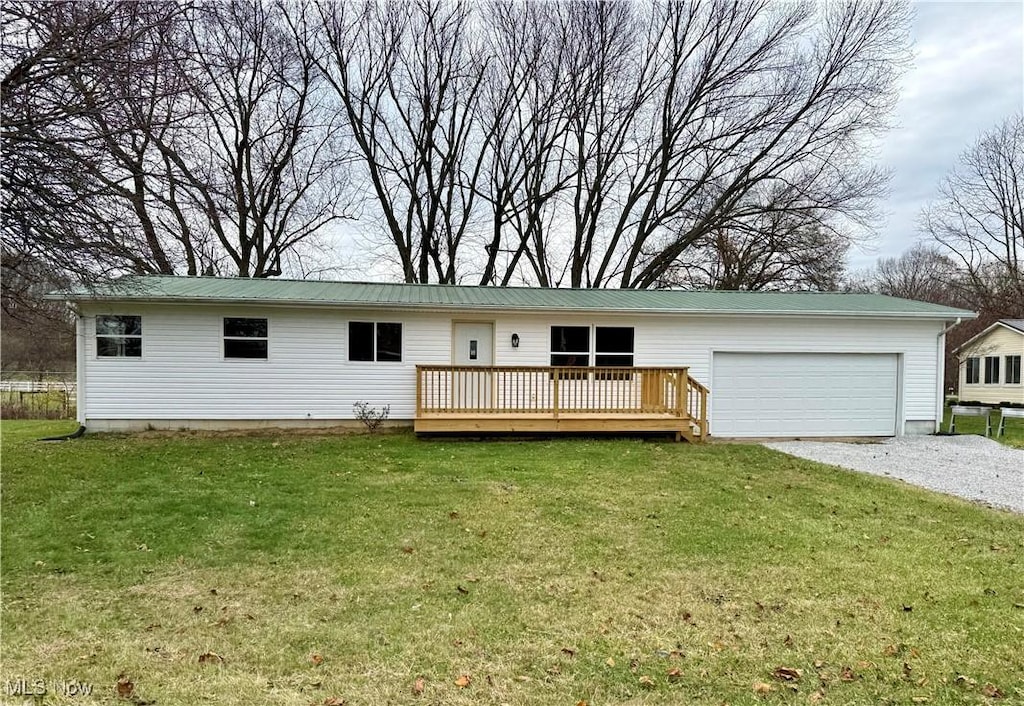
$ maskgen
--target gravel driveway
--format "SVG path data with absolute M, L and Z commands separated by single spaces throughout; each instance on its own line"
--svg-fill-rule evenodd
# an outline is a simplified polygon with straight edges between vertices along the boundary
M 805 441 L 777 442 L 764 443 L 767 447 L 799 457 L 863 472 L 900 479 L 912 484 L 975 501 L 1024 513 L 1024 450 L 1010 448 L 990 439 L 974 435 L 954 436 L 913 436 L 897 437 L 878 443 L 852 443 Z

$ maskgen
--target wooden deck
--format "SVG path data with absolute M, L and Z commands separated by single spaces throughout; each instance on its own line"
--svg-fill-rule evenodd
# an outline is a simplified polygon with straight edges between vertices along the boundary
M 686 367 L 661 368 L 520 366 L 425 366 L 417 366 L 416 416 L 414 424 L 416 432 L 485 433 L 510 432 L 537 433 L 579 432 L 665 432 L 690 440 L 704 439 L 707 434 L 707 388 L 689 376 Z

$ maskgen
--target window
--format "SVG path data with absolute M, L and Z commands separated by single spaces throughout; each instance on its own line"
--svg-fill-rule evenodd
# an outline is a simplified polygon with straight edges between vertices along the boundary
M 1000 360 L 998 356 L 985 356 L 985 377 L 984 382 L 987 384 L 999 384 L 999 366 Z
M 550 365 L 555 366 L 588 366 L 590 361 L 589 350 L 590 326 L 551 326 L 551 346 Z
M 349 325 L 349 349 L 348 360 L 356 361 L 402 362 L 402 323 L 362 322 L 351 321 Z
M 595 365 L 601 367 L 632 367 L 634 359 L 634 327 L 595 327 Z
M 96 348 L 98 357 L 129 357 L 140 358 L 142 354 L 142 331 L 141 316 L 105 315 L 96 317 Z
M 966 362 L 966 384 L 976 384 L 980 383 L 980 358 L 976 357 L 969 357 Z
M 1021 384 L 1021 369 L 1022 355 L 1013 355 L 1011 356 L 1005 356 L 1005 378 L 1004 382 L 1007 384 Z
M 224 347 L 224 357 L 236 359 L 268 359 L 268 319 L 261 318 L 225 317 L 223 321 Z

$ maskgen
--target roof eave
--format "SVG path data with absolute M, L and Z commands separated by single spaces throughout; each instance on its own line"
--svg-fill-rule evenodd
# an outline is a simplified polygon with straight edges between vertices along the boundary
M 989 334 L 991 331 L 1000 326 L 1020 335 L 1024 336 L 1024 332 L 1001 321 L 996 321 L 974 336 L 969 339 L 953 350 L 954 355 L 962 350 L 970 346 L 979 339 Z
M 931 319 L 947 321 L 975 319 L 978 315 L 973 312 L 956 310 L 945 312 L 922 311 L 916 312 L 872 311 L 730 309 L 617 308 L 609 307 L 562 307 L 494 304 L 422 303 L 400 303 L 332 300 L 328 301 L 283 299 L 161 296 L 155 297 L 84 294 L 74 293 L 53 293 L 45 296 L 49 299 L 61 299 L 77 303 L 110 302 L 153 304 L 187 304 L 330 308 L 386 308 L 400 310 L 435 311 L 474 310 L 524 312 L 561 312 L 583 314 L 598 312 L 659 315 L 734 316 L 750 315 L 761 316 L 808 316 Z

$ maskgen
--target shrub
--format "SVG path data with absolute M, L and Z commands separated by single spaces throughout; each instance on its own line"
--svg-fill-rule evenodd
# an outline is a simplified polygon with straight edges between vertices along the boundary
M 368 402 L 358 401 L 353 406 L 354 413 L 357 419 L 362 422 L 370 433 L 375 432 L 380 426 L 388 418 L 390 410 L 390 405 L 386 405 L 378 411 L 377 407 L 371 407 Z

